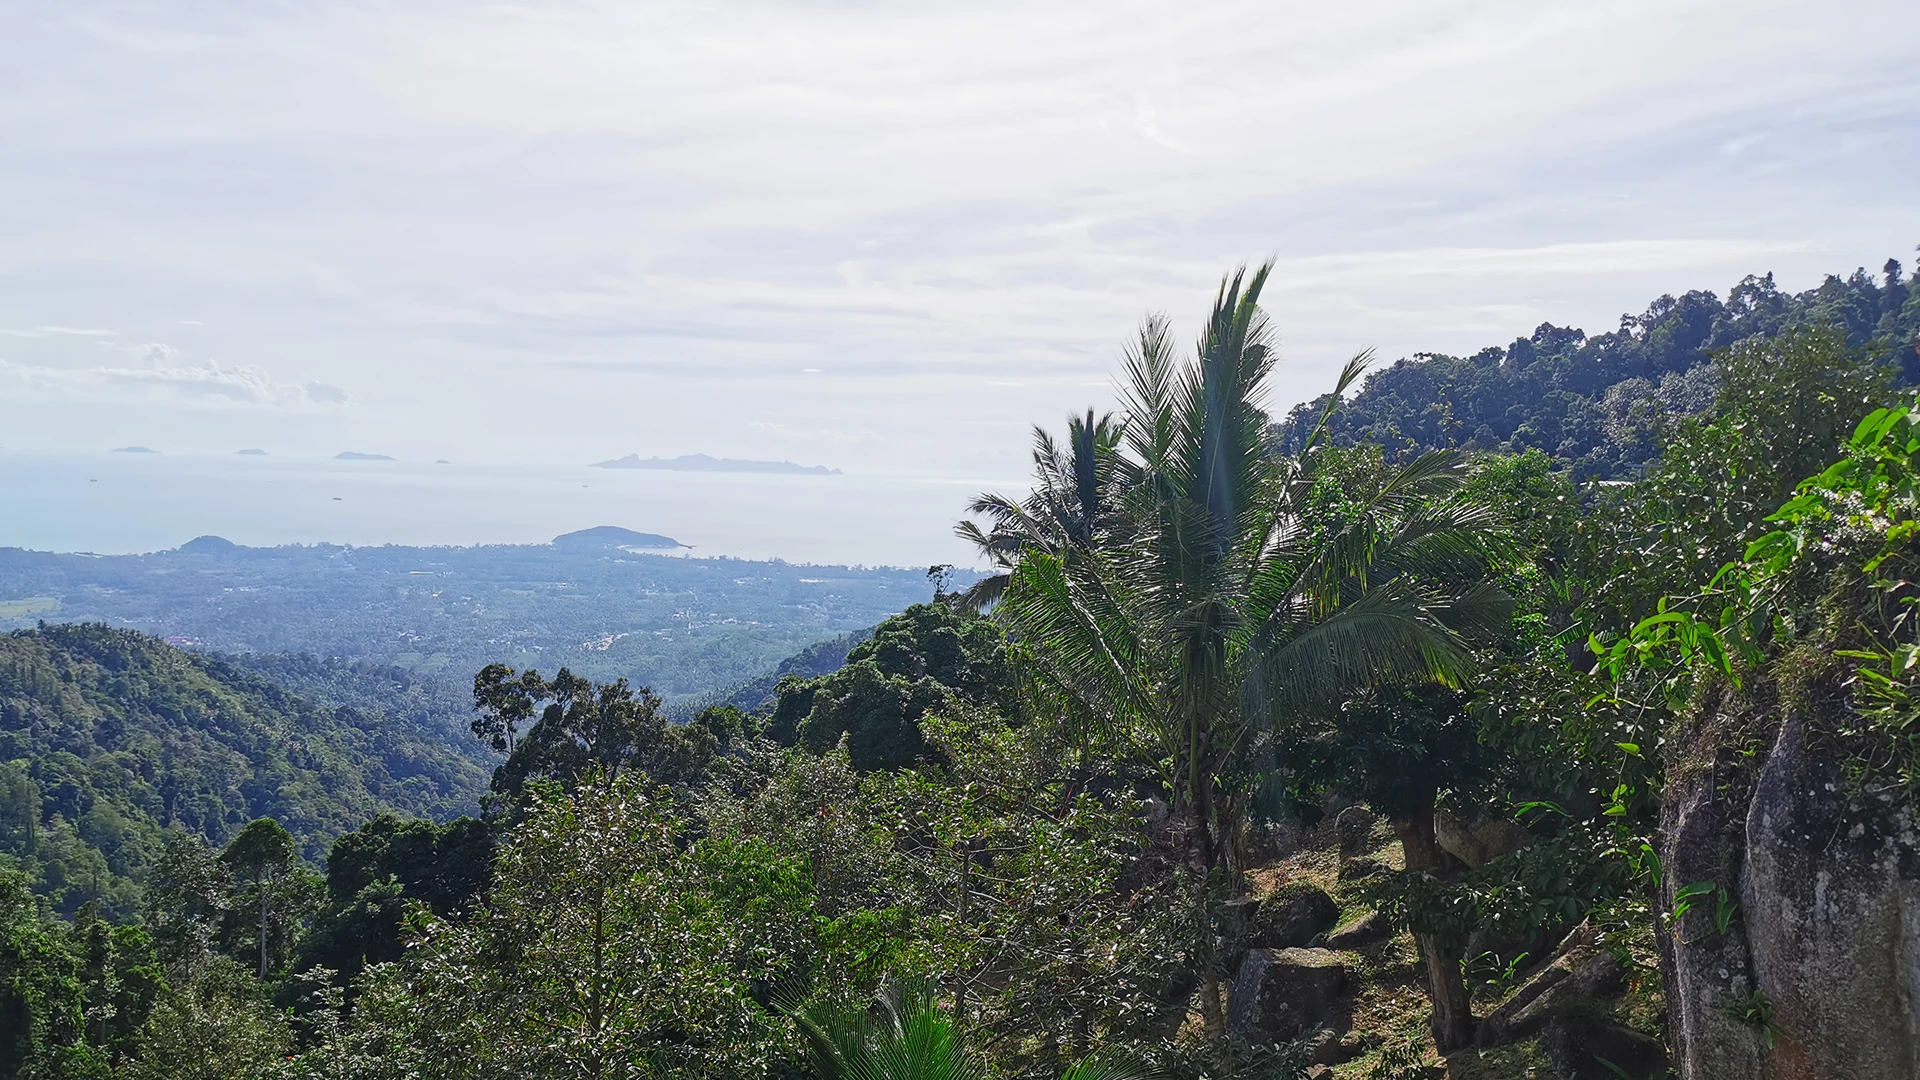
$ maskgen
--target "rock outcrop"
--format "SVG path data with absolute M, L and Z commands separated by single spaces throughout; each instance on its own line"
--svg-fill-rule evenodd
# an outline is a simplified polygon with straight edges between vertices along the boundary
M 1912 1080 L 1920 1075 L 1920 825 L 1911 809 L 1887 794 L 1855 798 L 1829 721 L 1847 706 L 1838 694 L 1827 694 L 1812 713 L 1760 705 L 1720 702 L 1679 743 L 1663 804 L 1661 837 L 1666 905 L 1671 912 L 1683 889 L 1690 894 L 1684 914 L 1661 936 L 1676 1074 L 1687 1080 Z
M 1370 845 L 1372 831 L 1377 821 L 1377 817 L 1363 806 L 1356 804 L 1342 809 L 1334 820 L 1334 828 L 1341 856 L 1354 857 L 1363 854 Z
M 1228 996 L 1228 1026 L 1230 1033 L 1255 1043 L 1285 1042 L 1320 1026 L 1333 1015 L 1350 979 L 1346 960 L 1338 953 L 1320 948 L 1250 949 L 1241 962 Z

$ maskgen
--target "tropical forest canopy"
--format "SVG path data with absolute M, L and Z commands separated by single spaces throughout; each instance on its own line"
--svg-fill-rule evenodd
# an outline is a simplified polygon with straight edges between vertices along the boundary
M 1034 433 L 1032 491 L 978 496 L 960 528 L 990 572 L 936 583 L 933 597 L 794 661 L 749 695 L 717 696 L 680 723 L 653 687 L 521 636 L 458 642 L 458 619 L 433 624 L 434 655 L 471 660 L 462 735 L 495 765 L 475 815 L 437 822 L 413 743 L 355 722 L 355 695 L 410 693 L 403 672 L 281 657 L 247 672 L 99 626 L 20 632 L 7 640 L 8 847 L 0 874 L 0 1077 L 779 1077 L 1368 1078 L 1664 1075 L 1710 1024 L 1723 1060 L 1806 1061 L 1820 1030 L 1780 981 L 1699 983 L 1691 973 L 1744 965 L 1767 912 L 1744 907 L 1740 865 L 1672 840 L 1682 801 L 1750 799 L 1784 709 L 1860 837 L 1896 836 L 1920 784 L 1914 584 L 1920 561 L 1920 408 L 1913 385 L 1919 293 L 1894 265 L 1790 297 L 1753 278 L 1727 299 L 1691 293 L 1596 339 L 1553 329 L 1474 358 L 1420 357 L 1373 373 L 1359 356 L 1325 397 L 1280 417 L 1264 389 L 1280 357 L 1261 299 L 1264 267 L 1228 276 L 1192 345 L 1149 316 L 1118 358 L 1121 408 Z M 424 609 L 398 568 L 434 570 L 422 554 L 303 549 L 260 554 L 304 590 L 345 579 L 376 626 Z M 87 895 L 63 835 L 85 838 L 126 886 Z M 605 556 L 587 583 L 640 573 Z M 141 619 L 175 618 L 149 591 Z

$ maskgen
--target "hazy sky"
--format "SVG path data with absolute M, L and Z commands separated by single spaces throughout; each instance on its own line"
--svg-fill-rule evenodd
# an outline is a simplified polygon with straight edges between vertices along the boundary
M 1318 392 L 1355 349 L 1465 351 L 1512 340 L 1546 319 L 1603 331 L 1653 297 L 1773 269 L 1787 288 L 1912 252 L 1920 239 L 1920 2 L 1677 2 L 922 2 L 474 3 L 17 0 L 0 6 L 0 423 L 6 448 L 93 451 L 136 442 L 174 453 L 371 451 L 406 457 L 577 462 L 624 454 L 708 453 L 991 479 L 1022 475 L 1026 426 L 1105 399 L 1118 347 L 1145 310 L 1166 310 L 1190 336 L 1220 275 L 1240 261 L 1279 257 L 1268 303 L 1284 335 L 1278 406 Z

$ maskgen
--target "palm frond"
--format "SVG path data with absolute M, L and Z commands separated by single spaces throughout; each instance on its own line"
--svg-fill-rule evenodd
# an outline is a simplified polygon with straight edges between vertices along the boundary
M 1247 691 L 1247 709 L 1250 715 L 1271 715 L 1276 708 L 1326 701 L 1338 694 L 1385 682 L 1432 682 L 1455 686 L 1471 671 L 1472 657 L 1466 642 L 1440 619 L 1425 597 L 1409 587 L 1390 582 L 1369 592 L 1320 621 L 1292 629 L 1277 622 L 1264 629 L 1278 638 L 1260 635 L 1253 644 Z
M 1141 325 L 1136 340 L 1123 353 L 1122 363 L 1124 378 L 1118 390 L 1126 416 L 1125 426 L 1126 442 L 1138 461 L 1147 468 L 1158 468 L 1163 465 L 1173 441 L 1173 414 L 1177 365 L 1170 328 L 1166 316 L 1155 313 L 1148 316 Z
M 982 577 L 958 595 L 956 602 L 962 610 L 978 613 L 991 607 L 1000 601 L 1005 593 L 1011 578 L 1009 573 L 1002 572 Z
M 1302 460 L 1310 458 L 1314 452 L 1330 435 L 1332 419 L 1343 402 L 1346 392 L 1375 362 L 1375 351 L 1370 348 L 1357 353 L 1344 364 L 1317 422 L 1304 441 L 1299 456 Z
M 1395 512 L 1408 512 L 1426 503 L 1449 495 L 1464 483 L 1467 475 L 1465 459 L 1457 450 L 1437 449 L 1422 453 L 1393 472 L 1370 500 L 1370 505 Z
M 1447 598 L 1431 605 L 1435 618 L 1450 629 L 1462 635 L 1490 635 L 1505 629 L 1514 615 L 1515 599 L 1495 581 L 1483 581 L 1458 596 Z
M 854 1080 L 856 1064 L 865 1054 L 870 1039 L 872 1023 L 866 1008 L 856 1009 L 821 1001 L 809 1006 L 784 1008 L 794 1021 L 818 1080 Z
M 1148 709 L 1148 697 L 1139 683 L 1142 669 L 1140 646 L 1126 617 L 1098 582 L 1097 574 L 1070 575 L 1062 558 L 1034 552 L 1014 570 L 998 611 L 1020 637 L 1045 645 L 1037 659 L 1065 687 L 1121 725 Z

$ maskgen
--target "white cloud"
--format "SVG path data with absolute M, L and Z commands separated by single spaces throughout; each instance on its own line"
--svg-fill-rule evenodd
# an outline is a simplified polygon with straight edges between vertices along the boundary
M 31 339 L 37 339 L 63 337 L 109 337 L 114 335 L 114 331 L 105 329 L 81 328 L 58 326 L 39 326 L 30 328 L 0 328 L 0 336 Z
M 1097 402 L 1121 342 L 1146 309 L 1167 310 L 1187 337 L 1221 273 L 1240 261 L 1281 257 L 1267 297 L 1284 339 L 1277 397 L 1318 393 L 1339 361 L 1360 348 L 1470 352 L 1552 321 L 1603 331 L 1662 292 L 1728 287 L 1746 273 L 1774 270 L 1788 289 L 1909 251 L 1920 234 L 1920 205 L 1888 178 L 1920 171 L 1920 6 L 1908 0 L 1622 0 L 1612 3 L 1247 0 L 986 0 L 958 5 L 738 0 L 479 5 L 433 0 L 256 7 L 70 0 L 57 6 L 1 5 L 0 206 L 32 207 L 0 249 L 0 291 L 18 365 L 0 377 L 69 396 L 274 407 L 338 404 L 352 386 L 355 439 L 436 457 L 590 460 L 601 434 L 644 415 L 661 451 L 776 457 L 798 440 L 840 441 L 850 468 L 992 475 L 1020 469 L 1027 425 Z M 198 367 L 175 353 L 116 355 L 110 366 L 59 351 L 90 325 L 105 346 L 172 334 L 196 356 L 272 357 L 297 387 L 255 369 Z M 529 423 L 534 395 L 571 404 L 568 424 Z M 804 423 L 744 425 L 739 416 L 804 417 Z
M 164 343 L 146 343 L 129 348 L 131 355 L 138 362 L 154 369 L 167 369 L 177 366 L 182 360 L 180 350 Z
M 311 401 L 322 404 L 343 405 L 348 404 L 351 399 L 345 390 L 336 386 L 318 381 L 309 381 L 304 389 L 307 396 Z
M 173 363 L 177 354 L 165 345 L 145 346 L 143 356 L 164 361 L 137 367 L 102 366 L 71 368 L 15 363 L 0 358 L 0 387 L 23 397 L 56 400 L 142 402 L 157 404 L 244 407 L 292 407 L 317 404 L 340 405 L 350 400 L 343 389 L 315 381 L 303 387 L 280 383 L 260 367 Z

